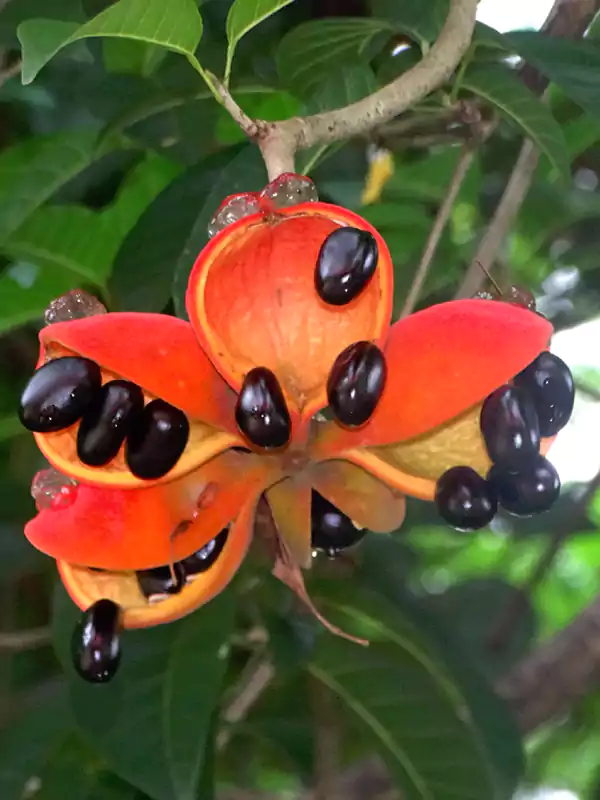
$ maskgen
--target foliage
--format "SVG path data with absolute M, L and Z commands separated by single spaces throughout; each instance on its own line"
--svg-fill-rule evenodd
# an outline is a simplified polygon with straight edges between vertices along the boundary
M 207 223 L 225 195 L 264 187 L 267 177 L 257 148 L 246 142 L 214 95 L 217 74 L 249 115 L 271 120 L 333 108 L 358 100 L 411 67 L 431 46 L 445 19 L 447 2 L 365 2 L 363 16 L 320 16 L 317 3 L 288 0 L 84 0 L 11 0 L 0 4 L 0 52 L 8 63 L 22 53 L 22 80 L 0 81 L 0 624 L 5 631 L 49 624 L 53 604 L 54 648 L 0 652 L 0 794 L 3 799 L 209 800 L 236 785 L 284 797 L 311 784 L 315 769 L 313 684 L 334 698 L 342 767 L 379 755 L 405 798 L 509 800 L 519 783 L 553 783 L 592 793 L 600 771 L 598 747 L 587 748 L 585 769 L 573 770 L 570 763 L 584 740 L 597 743 L 600 707 L 596 701 L 527 744 L 532 754 L 526 769 L 517 727 L 491 685 L 537 642 L 561 629 L 594 596 L 599 552 L 595 536 L 600 514 L 583 521 L 575 492 L 541 520 L 512 524 L 466 538 L 443 527 L 415 502 L 402 531 L 392 536 L 369 535 L 342 581 L 332 564 L 317 562 L 312 590 L 319 606 L 373 644 L 366 650 L 319 630 L 257 564 L 249 564 L 225 594 L 185 621 L 126 637 L 127 664 L 110 688 L 83 685 L 72 673 L 66 650 L 75 609 L 55 582 L 55 566 L 26 545 L 21 529 L 34 510 L 27 488 L 42 459 L 15 419 L 16 398 L 37 357 L 36 337 L 47 302 L 71 288 L 87 288 L 114 310 L 159 311 L 184 315 L 184 292 L 193 259 L 207 241 Z M 532 31 L 502 35 L 478 22 L 472 46 L 449 83 L 409 112 L 405 130 L 379 130 L 369 143 L 391 149 L 395 168 L 374 203 L 363 203 L 371 150 L 356 140 L 299 155 L 299 166 L 315 179 L 322 198 L 360 211 L 387 238 L 396 271 L 396 309 L 401 307 L 465 139 L 474 133 L 461 115 L 467 107 L 500 124 L 478 149 L 431 267 L 420 301 L 423 306 L 453 297 L 508 176 L 523 137 L 530 137 L 543 154 L 526 201 L 502 255 L 510 274 L 544 298 L 556 328 L 563 329 L 597 314 L 600 127 L 600 44 L 591 36 L 582 42 L 552 40 Z M 566 525 L 570 538 L 498 651 L 489 646 L 490 631 L 555 536 Z M 273 659 L 277 677 L 223 743 L 224 711 L 257 663 Z M 547 104 L 525 87 L 511 57 L 518 53 L 551 81 Z M 548 289 L 557 270 L 577 266 L 581 280 L 564 295 Z M 590 368 L 580 380 L 598 400 L 598 374 Z M 257 644 L 250 634 L 258 627 L 269 629 L 269 645 Z

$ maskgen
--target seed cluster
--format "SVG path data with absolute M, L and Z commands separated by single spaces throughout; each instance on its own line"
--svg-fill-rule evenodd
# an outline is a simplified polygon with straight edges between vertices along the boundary
M 79 624 L 74 631 L 71 644 L 72 661 L 78 674 L 88 682 L 97 683 L 106 683 L 114 677 L 120 664 L 121 652 L 119 630 L 121 612 L 119 606 L 111 600 L 101 598 L 85 611 Z M 137 572 L 137 578 L 142 592 L 150 602 L 155 602 L 182 591 L 186 583 L 210 569 L 216 562 L 223 550 L 229 535 L 229 528 L 225 528 L 213 539 L 202 548 L 188 557 L 172 565 Z
M 103 384 L 99 366 L 89 359 L 73 356 L 67 356 L 49 361 L 36 371 L 22 394 L 19 413 L 22 424 L 31 431 L 49 433 L 65 430 L 81 420 L 77 436 L 77 453 L 80 460 L 88 466 L 102 467 L 114 459 L 124 443 L 126 464 L 136 477 L 147 480 L 160 478 L 173 468 L 185 449 L 189 435 L 189 422 L 182 411 L 160 399 L 153 400 L 145 405 L 143 392 L 136 384 L 122 380 L 114 380 Z
M 554 435 L 566 425 L 572 412 L 574 400 L 574 387 L 572 375 L 562 360 L 550 353 L 541 354 L 509 384 L 499 388 L 488 397 L 482 407 L 480 422 L 481 431 L 490 458 L 493 464 L 485 479 L 469 467 L 459 466 L 449 469 L 438 480 L 436 488 L 436 503 L 440 514 L 449 524 L 460 530 L 476 530 L 490 523 L 500 506 L 515 516 L 529 516 L 547 511 L 559 497 L 560 479 L 554 467 L 539 451 L 541 438 Z

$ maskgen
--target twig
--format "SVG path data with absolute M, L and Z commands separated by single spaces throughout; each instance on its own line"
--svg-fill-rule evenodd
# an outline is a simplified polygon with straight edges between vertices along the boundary
M 504 192 L 493 217 L 480 243 L 472 262 L 456 295 L 457 298 L 472 297 L 481 287 L 485 279 L 485 271 L 491 272 L 492 266 L 522 204 L 531 183 L 539 158 L 539 153 L 531 140 L 525 140 Z
M 314 800 L 337 800 L 340 796 L 338 790 L 338 781 L 340 769 L 340 757 L 339 746 L 340 732 L 332 695 L 329 689 L 316 678 L 310 677 L 311 701 L 315 728 L 314 745 L 314 789 L 313 796 Z
M 0 651 L 20 652 L 44 646 L 51 642 L 51 629 L 45 626 L 44 627 L 34 628 L 29 630 L 9 632 L 0 632 Z
M 0 88 L 9 80 L 19 74 L 21 70 L 21 60 L 19 59 L 9 66 L 7 66 L 0 71 Z
M 216 84 L 217 91 L 225 106 L 240 125 L 260 146 L 270 179 L 274 178 L 283 172 L 293 172 L 295 151 L 360 135 L 389 121 L 415 104 L 447 80 L 452 74 L 470 44 L 475 22 L 478 0 L 452 0 L 449 14 L 438 39 L 420 62 L 388 85 L 366 98 L 344 108 L 302 118 L 298 117 L 278 122 L 254 122 L 240 109 L 224 86 Z
M 580 524 L 585 524 L 587 517 L 587 507 L 600 487 L 600 472 L 589 483 L 581 495 L 574 504 L 571 514 L 571 524 L 557 529 L 553 534 L 546 548 L 542 554 L 527 580 L 522 586 L 517 594 L 513 595 L 503 610 L 496 624 L 492 626 L 492 630 L 488 639 L 488 647 L 492 650 L 500 651 L 507 646 L 513 631 L 527 607 L 529 599 L 533 593 L 543 580 L 553 565 L 559 553 L 572 531 L 578 528 Z
M 275 676 L 275 668 L 269 660 L 263 658 L 253 665 L 248 674 L 243 674 L 234 696 L 223 712 L 222 719 L 226 726 L 221 730 L 217 736 L 216 746 L 218 751 L 223 750 L 231 739 L 231 727 L 239 722 L 246 716 L 250 709 L 258 700 Z
M 434 224 L 431 229 L 411 286 L 403 306 L 400 317 L 405 317 L 413 311 L 435 254 L 445 227 L 451 214 L 454 203 L 474 158 L 475 150 L 471 144 L 464 144 L 445 197 L 438 211 Z

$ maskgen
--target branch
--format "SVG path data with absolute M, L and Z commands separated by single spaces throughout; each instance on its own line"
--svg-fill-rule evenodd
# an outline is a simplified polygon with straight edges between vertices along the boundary
M 0 71 L 0 88 L 9 80 L 19 74 L 21 70 L 21 60 L 19 59 L 9 66 L 7 66 Z
M 22 631 L 6 632 L 0 632 L 0 651 L 17 652 L 33 649 L 47 645 L 51 642 L 51 631 L 47 626 Z
M 456 294 L 456 298 L 472 297 L 481 288 L 485 279 L 485 272 L 491 273 L 493 265 L 523 202 L 531 184 L 540 155 L 531 141 L 525 140 L 500 202 L 461 285 Z M 600 6 L 600 0 L 556 0 L 541 31 L 548 36 L 565 37 L 569 38 L 583 35 Z M 548 84 L 548 79 L 541 75 L 532 67 L 525 65 L 520 71 L 521 80 L 536 94 L 542 95 Z
M 244 673 L 231 701 L 223 711 L 222 720 L 226 726 L 218 733 L 216 745 L 218 751 L 224 750 L 231 737 L 231 728 L 245 718 L 251 708 L 258 700 L 272 681 L 275 675 L 275 669 L 272 663 L 265 658 L 261 658 L 257 663 L 251 663 L 248 674 Z
M 297 150 L 325 144 L 359 135 L 389 121 L 409 108 L 446 81 L 452 74 L 469 46 L 474 28 L 478 0 L 451 0 L 450 11 L 439 37 L 420 63 L 383 88 L 366 98 L 343 108 L 306 117 L 296 117 L 288 120 L 269 123 L 251 120 L 239 107 L 226 88 L 217 82 L 215 85 L 225 107 L 246 133 L 258 143 L 265 161 L 270 179 L 275 179 L 281 172 L 294 172 L 294 157 Z
M 439 209 L 433 226 L 428 237 L 426 244 L 411 286 L 401 312 L 401 318 L 409 315 L 413 311 L 439 244 L 442 235 L 451 214 L 454 203 L 474 158 L 475 151 L 472 145 L 465 144 L 463 148 L 452 177 L 445 197 Z

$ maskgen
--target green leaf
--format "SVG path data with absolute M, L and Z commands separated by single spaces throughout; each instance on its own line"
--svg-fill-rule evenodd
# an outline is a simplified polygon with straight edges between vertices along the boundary
M 168 159 L 153 154 L 134 169 L 120 191 L 116 201 L 103 212 L 97 212 L 81 206 L 54 206 L 42 207 L 29 216 L 23 224 L 7 238 L 1 250 L 13 259 L 26 262 L 55 271 L 67 270 L 72 273 L 73 289 L 77 280 L 97 286 L 104 287 L 111 271 L 113 261 L 124 238 L 147 206 L 174 177 L 180 168 Z
M 475 716 L 475 707 L 441 651 L 429 636 L 427 624 L 412 614 L 409 604 L 392 603 L 384 597 L 353 583 L 351 602 L 347 590 L 332 582 L 319 588 L 318 608 L 343 629 L 370 640 L 369 647 L 364 648 L 337 637 L 322 635 L 308 670 L 331 689 L 368 732 L 406 800 L 480 800 L 484 797 L 497 800 L 508 800 L 516 787 L 522 768 L 518 735 L 500 701 L 487 689 L 478 704 L 489 701 L 487 725 L 503 727 L 505 762 L 492 747 Z
M 370 60 L 395 30 L 387 21 L 370 18 L 341 18 L 319 20 L 303 23 L 284 36 L 279 45 L 277 52 L 277 66 L 279 75 L 283 83 L 304 98 L 310 98 L 315 89 L 319 88 L 328 70 L 342 71 L 358 59 L 364 62 Z
M 64 686 L 57 686 L 48 696 L 38 700 L 34 706 L 21 711 L 19 717 L 13 720 L 0 734 L 0 795 L 3 800 L 21 800 L 28 779 L 40 772 L 44 765 L 65 740 L 71 732 L 73 723 L 68 706 L 67 693 Z
M 432 595 L 429 599 L 429 608 L 436 613 L 451 633 L 453 639 L 461 643 L 473 662 L 491 680 L 499 678 L 520 658 L 526 654 L 536 633 L 536 620 L 530 603 L 517 588 L 497 578 L 480 578 L 466 581 L 455 585 L 441 593 Z M 494 646 L 494 635 L 502 626 L 507 609 L 514 607 L 516 602 L 521 612 L 508 632 L 502 632 L 502 646 Z
M 396 0 L 372 0 L 371 5 L 373 16 L 388 20 L 398 29 L 420 43 L 422 49 L 428 49 L 429 45 L 437 38 L 448 15 L 449 7 L 449 0 L 429 0 L 425 3 L 420 0 L 404 0 L 400 3 Z
M 150 77 L 156 71 L 168 54 L 167 50 L 160 46 L 130 39 L 116 38 L 108 38 L 103 43 L 103 49 L 104 65 L 106 70 L 113 73 L 138 75 L 142 77 Z
M 249 145 L 239 150 L 217 169 L 202 179 L 205 190 L 197 195 L 204 198 L 202 205 L 195 207 L 195 215 L 193 224 L 179 254 L 173 282 L 173 296 L 176 312 L 179 316 L 185 316 L 185 294 L 191 269 L 198 255 L 208 241 L 208 225 L 212 217 L 227 195 L 243 192 L 259 191 L 267 184 L 267 178 L 263 162 L 257 147 Z
M 178 622 L 142 631 L 123 633 L 123 658 L 117 677 L 98 692 L 99 687 L 87 684 L 76 675 L 70 662 L 70 639 L 73 626 L 79 614 L 62 587 L 58 585 L 55 597 L 55 638 L 57 651 L 69 678 L 72 709 L 82 733 L 106 760 L 112 770 L 155 800 L 196 800 L 214 711 L 226 668 L 228 651 L 227 644 L 234 622 L 235 597 L 232 591 L 225 591 L 196 613 Z
M 58 272 L 54 269 L 42 268 L 30 263 L 19 263 L 9 266 L 0 276 L 0 334 L 42 317 L 45 309 L 52 299 L 74 288 L 73 275 L 66 273 Z
M 70 131 L 26 140 L 3 151 L 0 157 L 0 242 L 21 225 L 28 216 L 65 184 L 94 161 L 112 149 L 116 143 L 114 137 L 105 140 L 103 145 L 98 147 L 98 133 L 91 131 Z
M 378 88 L 376 79 L 372 68 L 365 62 L 358 60 L 357 64 L 350 64 L 343 69 L 332 72 L 323 77 L 307 105 L 308 113 L 316 113 L 336 108 L 340 108 L 355 102 L 373 93 Z
M 568 96 L 595 117 L 600 116 L 600 95 L 598 88 L 600 81 L 600 42 L 588 40 L 575 41 L 558 37 L 550 37 L 536 33 L 523 31 L 507 34 L 506 39 L 524 59 L 561 88 Z
M 228 83 L 235 50 L 242 37 L 266 19 L 289 4 L 294 0 L 235 0 L 229 11 L 226 24 L 228 43 L 225 76 L 226 83 Z
M 570 177 L 569 161 L 562 129 L 547 107 L 530 91 L 522 83 L 511 69 L 499 64 L 472 64 L 466 70 L 462 80 L 462 87 L 485 99 L 503 114 L 505 118 L 522 130 L 547 156 L 552 164 L 566 180 Z
M 127 38 L 157 45 L 192 58 L 202 36 L 202 20 L 194 0 L 170 0 L 167 4 L 162 0 L 120 0 L 82 26 L 72 23 L 41 19 L 34 19 L 23 22 L 17 30 L 22 47 L 22 77 L 24 85 L 31 83 L 40 71 L 62 48 L 81 39 L 97 37 L 116 37 Z

